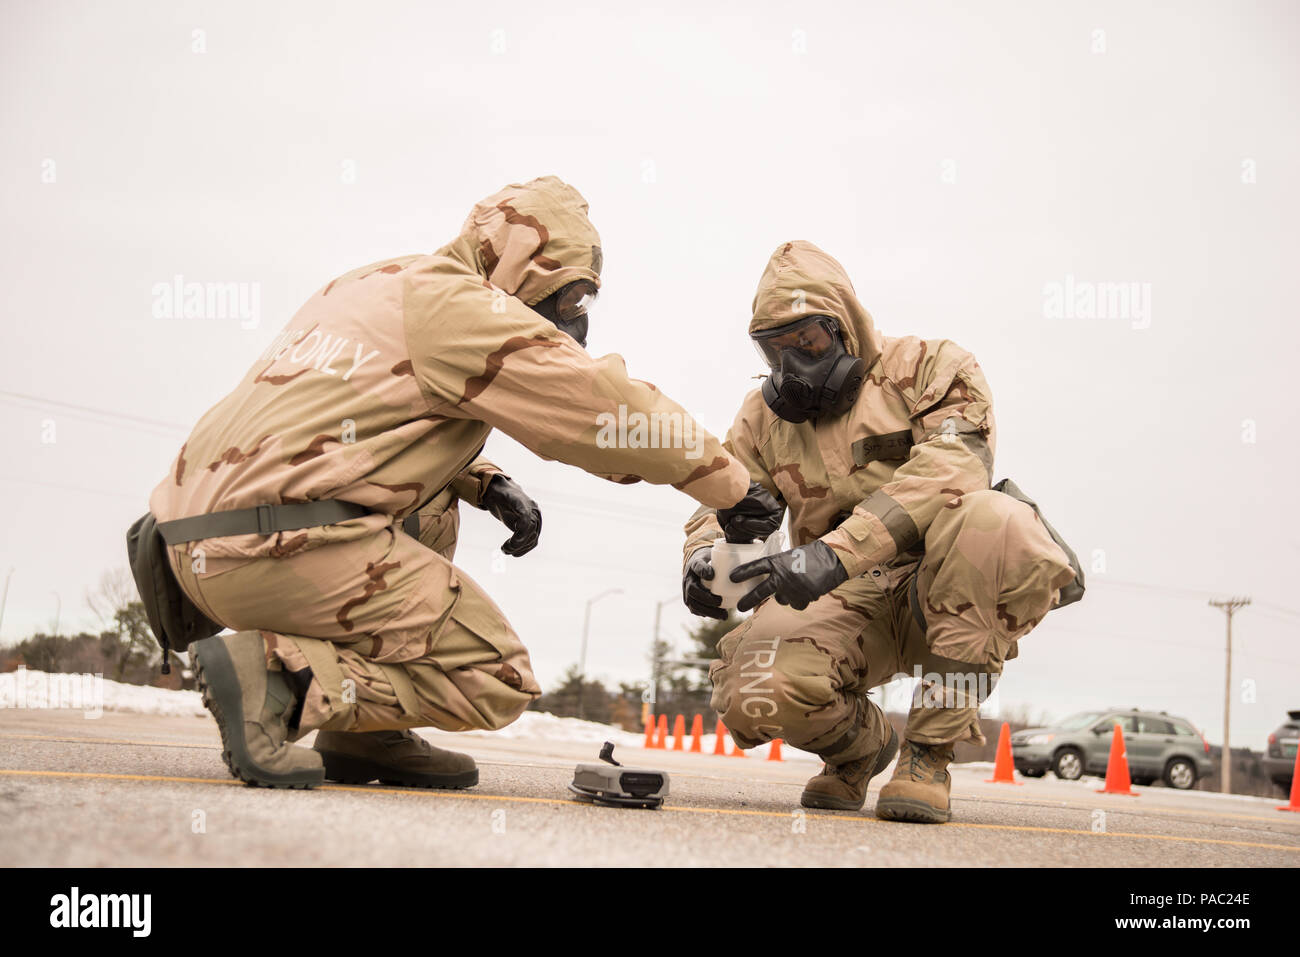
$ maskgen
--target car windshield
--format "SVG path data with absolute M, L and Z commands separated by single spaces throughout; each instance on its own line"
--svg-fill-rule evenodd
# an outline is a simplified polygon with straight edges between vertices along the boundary
M 1080 729 L 1092 723 L 1099 718 L 1102 714 L 1101 712 L 1084 712 L 1072 715 L 1055 724 L 1054 727 L 1067 731 Z

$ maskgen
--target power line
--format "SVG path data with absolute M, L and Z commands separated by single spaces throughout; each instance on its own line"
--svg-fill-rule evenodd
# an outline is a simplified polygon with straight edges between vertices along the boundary
M 1215 592 L 1206 590 L 1128 581 L 1109 577 L 1102 578 L 1098 577 L 1087 581 L 1088 588 L 1097 584 L 1117 586 L 1164 593 L 1201 600 L 1210 599 L 1223 594 L 1223 591 Z M 1300 611 L 1291 610 L 1275 603 L 1263 601 L 1256 601 L 1252 604 L 1266 606 L 1279 613 L 1300 619 Z
M 1116 586 L 1172 594 L 1177 596 L 1194 598 L 1199 600 L 1213 597 L 1219 593 L 1195 589 L 1128 581 L 1109 577 L 1095 578 L 1086 582 L 1087 587 L 1097 584 Z
M 1270 610 L 1274 613 L 1289 617 L 1300 622 L 1300 612 L 1293 611 L 1284 607 L 1271 602 L 1259 600 L 1253 604 Z
M 191 431 L 188 427 L 175 423 L 122 413 L 114 412 L 77 404 L 18 393 L 0 390 L 0 397 L 35 404 L 59 408 L 75 413 L 89 414 L 95 416 L 152 428 L 158 428 L 185 433 Z
M 138 502 L 146 501 L 148 496 L 132 495 L 107 489 L 86 487 L 61 483 L 31 480 L 4 476 L 0 476 L 0 481 L 56 489 L 128 499 Z
M 626 509 L 612 502 L 587 499 L 546 488 L 534 487 L 531 491 L 548 499 L 547 507 L 595 518 L 612 518 L 652 525 L 664 523 L 684 524 L 684 513 L 671 513 L 663 509 Z M 68 412 L 116 421 L 148 431 L 158 429 L 187 434 L 191 429 L 179 423 L 105 410 L 69 402 L 0 389 L 0 398 L 63 409 Z M 1129 588 L 1203 600 L 1222 593 L 1198 589 L 1130 581 L 1108 577 L 1094 579 L 1088 583 Z M 0 476 L 0 480 L 120 497 L 129 497 L 124 493 Z M 1271 602 L 1259 600 L 1254 604 L 1300 622 L 1300 612 Z
M 1052 624 L 1050 616 L 1036 629 L 1049 633 L 1058 631 L 1087 636 L 1091 638 L 1109 638 L 1146 644 L 1166 645 L 1179 648 L 1183 650 L 1207 654 L 1216 654 L 1221 652 L 1221 648 L 1174 639 L 1154 638 L 1146 635 L 1127 633 L 1119 633 L 1108 630 L 1092 630 L 1064 625 Z M 1240 657 L 1256 660 L 1268 661 L 1300 668 L 1300 659 L 1292 658 L 1279 658 L 1255 653 L 1250 651 L 1239 650 L 1235 653 Z

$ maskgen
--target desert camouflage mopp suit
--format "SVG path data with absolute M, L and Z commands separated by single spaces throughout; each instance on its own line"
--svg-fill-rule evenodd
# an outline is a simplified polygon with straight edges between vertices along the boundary
M 800 612 L 769 599 L 719 643 L 721 659 L 712 666 L 713 704 L 738 742 L 747 747 L 778 737 L 840 765 L 876 751 L 889 733 L 877 708 L 864 708 L 863 694 L 920 664 L 925 674 L 997 675 L 1023 638 L 1046 614 L 1075 573 L 1032 507 L 990 487 L 995 438 L 990 390 L 974 357 L 949 341 L 882 337 L 838 262 L 808 242 L 780 246 L 767 265 L 753 303 L 752 332 L 780 327 L 809 314 L 829 315 L 838 321 L 848 352 L 865 360 L 868 378 L 847 414 L 794 424 L 775 416 L 756 389 L 746 397 L 724 445 L 748 467 L 751 478 L 788 505 L 793 546 L 823 540 L 841 561 L 850 578 Z M 978 697 L 958 689 L 911 708 L 905 738 L 928 745 L 983 738 L 977 720 Z M 722 535 L 714 509 L 700 508 L 687 524 L 686 557 Z
M 261 505 L 336 499 L 369 507 L 373 513 L 342 523 L 292 532 L 214 538 L 171 547 L 168 555 L 184 591 L 209 618 L 237 631 L 261 630 L 270 668 L 312 672 L 298 730 L 365 731 L 430 726 L 448 730 L 495 729 L 512 722 L 540 692 L 523 645 L 491 599 L 453 563 L 460 499 L 474 506 L 497 469 L 478 454 L 493 427 L 537 453 L 619 482 L 671 484 L 708 506 L 728 506 L 745 494 L 746 470 L 701 429 L 702 447 L 644 449 L 600 447 L 597 416 L 619 410 L 689 416 L 652 385 L 628 377 L 620 356 L 593 357 L 529 306 L 579 278 L 599 283 L 601 244 L 579 192 L 550 176 L 498 192 L 475 206 L 457 239 L 434 253 L 378 262 L 334 279 L 310 298 L 252 366 L 234 391 L 203 416 L 149 501 L 157 521 Z M 400 521 L 419 513 L 419 539 L 403 533 Z

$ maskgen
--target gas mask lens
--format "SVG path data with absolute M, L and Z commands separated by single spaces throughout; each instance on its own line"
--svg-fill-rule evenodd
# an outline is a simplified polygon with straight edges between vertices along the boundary
M 588 319 L 587 310 L 596 297 L 598 288 L 589 280 L 578 280 L 565 286 L 532 307 L 559 329 L 569 335 L 585 348 L 588 329 Z
M 760 355 L 769 368 L 775 371 L 781 368 L 781 354 L 788 350 L 796 350 L 809 359 L 816 360 L 822 358 L 840 341 L 838 327 L 832 318 L 825 316 L 811 316 L 778 328 L 753 334 L 752 339 Z
M 556 308 L 556 319 L 563 322 L 572 322 L 580 316 L 585 316 L 590 305 L 596 299 L 596 290 L 591 284 L 585 281 L 578 281 L 563 288 L 560 292 Z

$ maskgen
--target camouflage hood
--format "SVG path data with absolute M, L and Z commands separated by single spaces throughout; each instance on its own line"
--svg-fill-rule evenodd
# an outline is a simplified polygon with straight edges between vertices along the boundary
M 437 253 L 457 260 L 479 273 L 496 287 L 532 306 L 563 286 L 580 279 L 589 279 L 599 286 L 602 261 L 599 235 L 587 216 L 588 204 L 578 191 L 554 176 L 544 176 L 522 184 L 512 184 L 476 204 L 467 218 L 457 239 Z
M 753 302 L 753 314 L 749 326 L 750 333 L 780 327 L 808 315 L 829 315 L 838 320 L 848 353 L 863 358 L 869 369 L 882 354 L 883 340 L 870 315 L 857 298 L 847 274 L 838 261 L 807 241 L 793 241 L 782 244 L 771 256 L 760 280 Z

